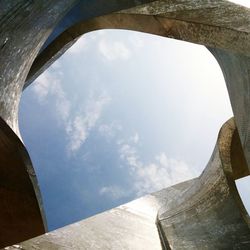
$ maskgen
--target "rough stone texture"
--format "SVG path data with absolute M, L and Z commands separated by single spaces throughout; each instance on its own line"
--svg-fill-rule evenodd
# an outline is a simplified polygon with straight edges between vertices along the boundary
M 0 208 L 1 218 L 0 244 L 3 246 L 27 239 L 43 232 L 40 196 L 38 186 L 31 172 L 32 168 L 25 148 L 14 133 L 18 134 L 17 112 L 20 96 L 25 83 L 26 87 L 53 62 L 69 48 L 82 34 L 94 30 L 106 28 L 117 28 L 135 30 L 205 45 L 219 62 L 225 78 L 238 130 L 235 129 L 233 120 L 229 121 L 221 130 L 215 150 L 207 167 L 199 178 L 174 186 L 75 224 L 9 248 L 42 249 L 157 249 L 161 247 L 167 249 L 250 249 L 249 218 L 237 192 L 234 180 L 249 174 L 250 166 L 250 60 L 250 10 L 223 0 L 163 0 L 157 1 L 145 0 L 112 0 L 108 2 L 103 0 L 84 1 L 68 0 L 0 0 L 0 116 L 4 119 L 0 121 L 0 193 L 1 203 Z M 30 227 L 34 221 L 33 233 Z M 12 227 L 17 223 L 17 230 Z M 159 208 L 157 219 L 155 226 L 156 215 Z M 150 214 L 145 209 L 151 210 Z

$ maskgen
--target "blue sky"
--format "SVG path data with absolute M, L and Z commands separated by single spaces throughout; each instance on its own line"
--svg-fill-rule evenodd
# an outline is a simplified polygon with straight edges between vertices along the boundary
M 20 130 L 25 144 L 28 149 L 36 171 L 41 190 L 49 228 L 51 230 L 90 216 L 146 194 L 185 180 L 198 176 L 205 167 L 213 150 L 219 130 L 223 123 L 233 115 L 222 73 L 216 61 L 205 47 L 174 40 L 136 32 L 116 30 L 103 30 L 86 34 L 29 87 L 23 94 L 20 106 L 19 117 Z M 246 195 L 247 184 L 243 182 L 242 187 Z

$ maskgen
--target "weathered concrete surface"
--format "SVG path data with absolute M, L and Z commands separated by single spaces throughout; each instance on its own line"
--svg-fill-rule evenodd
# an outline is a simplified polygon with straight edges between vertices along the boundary
M 37 199 L 40 195 L 36 178 L 29 156 L 24 146 L 20 140 L 4 121 L 0 117 L 0 199 L 1 197 L 0 206 L 0 223 L 1 227 L 0 234 L 0 248 L 23 240 L 31 238 L 44 233 L 46 229 L 46 223 L 45 218 L 43 221 L 43 212 L 41 215 L 40 208 L 42 212 L 42 207 L 39 208 L 39 202 Z
M 225 1 L 216 0 L 211 3 L 210 1 L 190 1 L 158 1 L 145 5 L 122 11 L 118 13 L 99 17 L 88 20 L 84 20 L 73 25 L 50 43 L 40 54 L 32 66 L 31 70 L 27 78 L 27 82 L 25 86 L 27 86 L 56 59 L 75 42 L 77 38 L 83 34 L 94 30 L 103 29 L 126 29 L 145 32 L 158 35 L 192 42 L 209 46 L 232 50 L 239 53 L 250 54 L 249 32 L 250 20 L 250 10 Z
M 184 182 L 144 197 L 108 211 L 82 221 L 46 234 L 19 244 L 18 245 L 24 249 L 40 249 L 49 250 L 67 249 L 82 250 L 111 249 L 115 250 L 120 249 L 133 249 L 154 250 L 158 250 L 162 249 L 160 240 L 157 228 L 155 224 L 158 209 L 168 200 L 169 201 L 173 200 L 187 190 L 195 179 L 190 181 Z M 15 248 L 7 248 L 11 250 Z
M 38 0 L 34 1 L 28 0 L 21 0 L 17 1 L 13 0 L 1 0 L 0 5 L 1 12 L 0 13 L 0 90 L 0 115 L 18 135 L 18 126 L 17 115 L 19 102 L 25 80 L 31 66 L 41 47 L 55 27 L 58 22 L 72 6 L 77 0 Z
M 231 118 L 222 128 L 219 134 L 218 141 L 211 158 L 206 168 L 198 179 L 194 182 L 192 186 L 174 200 L 163 205 L 158 214 L 157 223 L 161 234 L 165 239 L 170 249 L 250 249 L 250 223 L 249 216 L 246 211 L 239 196 L 235 183 L 235 179 L 238 178 L 238 172 L 234 173 L 235 165 L 233 168 L 232 164 L 236 164 L 238 169 L 242 168 L 242 173 L 247 167 L 242 153 L 240 153 L 241 147 L 237 140 L 239 140 L 236 128 L 233 120 Z M 238 158 L 240 154 L 243 159 Z M 235 154 L 236 150 L 239 154 Z
M 249 170 L 250 168 L 250 106 L 250 56 L 224 51 L 219 49 L 209 48 L 212 53 L 215 57 L 221 67 L 226 82 L 229 95 L 235 119 L 240 136 L 242 145 L 246 158 L 248 162 Z
M 18 106 L 25 79 L 34 60 L 41 47 L 58 22 L 72 6 L 76 1 L 74 0 L 39 0 L 34 1 L 28 0 L 1 0 L 0 5 L 0 116 L 0 211 L 0 247 L 15 243 L 35 236 L 44 233 L 46 229 L 46 221 L 43 215 L 41 198 L 31 162 L 23 144 L 18 138 L 19 133 L 17 116 L 18 110 Z
M 20 244 L 28 249 L 97 249 L 110 248 L 147 249 L 156 249 L 161 246 L 154 221 L 158 207 L 162 207 L 158 215 L 157 223 L 164 248 L 175 249 L 249 249 L 249 219 L 235 187 L 234 179 L 250 174 L 250 90 L 250 10 L 222 0 L 197 0 L 123 1 L 113 0 L 101 7 L 97 5 L 104 0 L 96 0 L 88 5 L 82 2 L 79 14 L 87 14 L 82 17 L 78 15 L 71 19 L 75 12 L 66 13 L 77 4 L 77 0 L 27 0 L 0 0 L 0 115 L 6 123 L 0 121 L 0 167 L 2 184 L 0 195 L 2 207 L 0 238 L 3 245 L 20 241 L 43 232 L 39 203 L 35 202 L 35 193 L 40 201 L 37 182 L 33 182 L 33 190 L 31 183 L 32 177 L 24 170 L 31 164 L 26 153 L 20 153 L 19 149 L 24 147 L 11 132 L 11 127 L 18 136 L 17 112 L 20 96 L 26 79 L 26 86 L 72 45 L 80 35 L 93 30 L 108 28 L 118 28 L 135 30 L 205 45 L 212 53 L 218 61 L 224 74 L 240 138 L 240 140 L 231 120 L 221 131 L 217 145 L 208 166 L 200 178 L 161 191 L 141 199 L 144 208 L 153 209 L 152 213 L 148 214 L 138 205 L 137 201 L 96 216 L 79 223 Z M 34 232 L 30 228 L 31 219 L 27 210 L 34 217 Z M 12 226 L 18 224 L 18 234 Z M 95 6 L 91 12 L 86 6 Z M 134 8 L 122 10 L 125 6 Z M 4 218 L 6 213 L 11 215 Z M 15 236 L 11 239 L 12 231 Z M 15 205 L 21 203 L 20 208 Z M 115 10 L 120 12 L 110 13 Z M 56 25 L 63 18 L 62 22 Z
M 73 25 L 77 23 L 92 19 L 98 16 L 100 16 L 121 10 L 127 9 L 133 7 L 153 1 L 154 0 L 108 0 L 110 1 L 104 0 L 92 0 L 90 1 L 86 0 L 82 0 L 77 3 L 63 18 L 58 24 L 46 41 L 40 51 L 41 52 L 54 40 L 62 33 L 67 29 Z

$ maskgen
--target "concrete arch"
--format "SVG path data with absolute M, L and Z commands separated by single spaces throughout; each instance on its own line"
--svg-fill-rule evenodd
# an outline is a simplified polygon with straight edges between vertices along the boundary
M 246 8 L 224 1 L 216 1 L 212 3 L 205 1 L 199 2 L 186 0 L 182 1 L 175 5 L 167 3 L 169 1 L 156 1 L 124 11 L 99 17 L 86 21 L 75 24 L 60 35 L 37 56 L 30 70 L 24 87 L 26 87 L 53 62 L 61 55 L 83 34 L 94 30 L 103 29 L 125 29 L 144 32 L 148 33 L 204 45 L 208 48 L 217 60 L 222 69 L 227 86 L 233 110 L 246 158 L 250 169 L 250 119 L 248 114 L 250 111 L 250 22 L 250 10 Z
M 11 243 L 32 237 L 44 231 L 42 217 L 39 208 L 40 194 L 34 191 L 39 188 L 36 182 L 30 183 L 32 178 L 28 172 L 30 162 L 26 151 L 26 160 L 22 158 L 25 147 L 18 138 L 18 123 L 17 114 L 20 97 L 23 89 L 73 44 L 80 35 L 89 31 L 106 28 L 114 28 L 135 30 L 205 45 L 212 53 L 218 61 L 223 72 L 227 86 L 241 143 L 238 142 L 236 149 L 241 145 L 248 165 L 243 164 L 244 160 L 232 160 L 233 168 L 240 171 L 233 171 L 236 176 L 243 176 L 249 174 L 250 166 L 250 32 L 250 10 L 223 0 L 185 0 L 129 1 L 129 6 L 120 1 L 112 0 L 113 8 L 103 8 L 99 13 L 94 13 L 88 21 L 72 23 L 71 27 L 51 40 L 47 40 L 52 31 L 56 29 L 58 22 L 65 17 L 70 9 L 78 4 L 78 0 L 40 0 L 30 1 L 20 0 L 16 1 L 4 0 L 0 2 L 1 9 L 0 14 L 0 95 L 0 137 L 2 144 L 0 142 L 0 172 L 6 172 L 6 162 L 13 163 L 12 179 L 5 184 L 8 190 L 20 177 L 14 174 L 21 169 L 23 179 L 27 186 L 27 200 L 32 199 L 31 209 L 36 214 L 38 229 L 35 233 L 30 230 L 23 233 L 21 238 L 11 239 L 11 234 L 3 227 L 1 233 L 2 239 L 0 243 L 1 247 Z M 72 240 L 80 228 L 72 226 L 62 231 L 64 236 L 60 238 L 60 232 L 55 232 L 55 236 L 45 235 L 27 244 L 40 244 L 40 239 L 45 242 L 39 249 L 48 249 L 51 245 L 58 249 L 58 246 L 72 246 Z M 189 186 L 195 183 L 198 179 L 194 179 L 180 184 L 174 192 L 172 187 L 151 196 L 158 198 L 159 205 L 163 203 L 166 197 L 175 198 L 183 192 L 188 192 Z M 103 218 L 92 219 L 88 225 L 92 224 L 95 229 L 99 229 L 99 220 L 104 221 L 101 231 L 106 233 L 104 240 L 106 245 L 110 244 L 110 234 L 116 234 L 107 228 L 105 219 L 109 218 L 104 213 Z M 1 195 L 1 199 L 6 202 L 6 212 L 18 195 Z M 18 231 L 22 231 L 25 223 L 33 224 L 26 218 L 20 218 Z M 244 226 L 243 230 L 248 242 L 245 249 L 249 249 L 249 227 Z M 80 236 L 74 239 L 77 246 L 93 242 L 81 242 Z M 130 243 L 128 229 L 125 227 L 128 236 L 127 241 L 125 236 L 123 243 L 125 247 Z M 13 153 L 17 148 L 22 150 L 16 152 L 16 163 L 12 161 Z M 121 232 L 119 217 L 114 217 L 118 221 L 116 232 Z M 244 240 L 240 237 L 235 240 L 238 245 L 244 244 Z M 242 212 L 240 203 L 239 206 L 234 206 L 236 213 Z M 214 195 L 215 205 L 221 198 Z M 106 1 L 97 0 L 94 5 L 104 3 Z M 151 217 L 150 223 L 155 227 L 154 222 L 155 218 Z M 145 233 L 145 237 L 150 240 L 151 234 Z M 13 216 L 12 231 L 16 225 Z M 239 164 L 245 166 L 243 170 L 238 168 Z M 97 237 L 97 244 L 104 243 Z M 133 7 L 123 11 L 124 6 Z M 217 159 L 222 160 L 221 155 L 217 154 Z M 83 222 L 81 230 L 84 230 L 85 221 Z M 196 190 L 195 195 L 199 196 L 201 194 Z M 89 10 L 82 8 L 83 13 Z M 96 235 L 92 236 L 91 240 L 95 239 Z M 25 212 L 25 205 L 21 210 Z M 227 237 L 226 230 L 223 237 Z M 120 12 L 112 13 L 120 9 Z M 14 147 L 6 147 L 10 144 Z M 123 222 L 126 227 L 127 221 Z M 244 158 L 242 153 L 240 159 Z M 230 242 L 227 248 L 231 247 Z M 11 151 L 6 153 L 6 149 Z M 187 202 L 184 206 L 189 206 Z M 235 232 L 230 232 L 232 236 Z
M 132 10 L 131 13 L 116 13 L 94 18 L 90 20 L 81 22 L 74 25 L 67 29 L 48 45 L 36 58 L 28 74 L 24 88 L 26 88 L 30 83 L 56 60 L 70 47 L 76 42 L 79 37 L 89 32 L 104 29 L 122 29 L 147 33 L 181 40 L 212 47 L 229 50 L 232 52 L 250 55 L 250 45 L 247 39 L 250 39 L 250 35 L 236 30 L 232 30 L 227 27 L 222 30 L 221 28 L 215 25 L 197 23 L 190 21 L 182 20 L 159 16 L 158 15 L 138 14 L 139 11 L 135 11 L 135 15 Z M 209 36 L 205 35 L 209 32 Z M 239 13 L 235 13 L 236 16 Z

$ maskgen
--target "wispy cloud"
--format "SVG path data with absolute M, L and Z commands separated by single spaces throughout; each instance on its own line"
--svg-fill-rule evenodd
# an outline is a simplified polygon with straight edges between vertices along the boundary
M 32 87 L 32 89 L 38 98 L 39 101 L 42 102 L 43 102 L 49 93 L 52 89 L 52 85 L 58 85 L 58 81 L 47 71 L 46 72 L 39 76 L 33 84 Z
M 100 134 L 108 139 L 112 139 L 117 133 L 117 132 L 122 130 L 123 129 L 120 123 L 116 121 L 114 121 L 109 124 L 102 124 L 98 127 L 98 131 Z
M 107 186 L 103 187 L 99 190 L 99 194 L 103 196 L 106 196 L 114 200 L 115 200 L 125 197 L 129 196 L 129 192 L 127 190 L 120 188 L 122 187 L 117 186 L 113 185 L 115 186 Z
M 118 59 L 122 60 L 126 60 L 130 58 L 131 54 L 131 53 L 127 46 L 123 42 L 119 41 L 112 41 L 104 38 L 102 39 L 101 39 L 98 45 L 98 47 L 99 51 L 104 58 L 110 61 L 118 60 Z
M 139 134 L 137 132 L 132 136 L 130 137 L 130 141 L 135 144 L 137 144 L 139 141 Z
M 61 70 L 60 69 L 60 64 L 56 61 L 52 66 L 50 70 L 45 71 L 42 75 L 39 76 L 32 86 L 32 89 L 41 104 L 46 102 L 48 97 L 48 96 L 52 97 L 55 102 L 56 109 L 56 113 L 58 116 L 58 118 L 64 121 L 69 117 L 70 105 L 70 103 L 66 96 L 66 94 L 63 89 L 62 87 L 61 78 L 63 74 Z
M 81 106 L 75 110 L 71 110 L 70 100 L 63 89 L 62 84 L 63 74 L 60 69 L 60 65 L 57 63 L 49 70 L 43 73 L 36 81 L 33 86 L 33 90 L 40 103 L 45 103 L 48 99 L 49 96 L 52 97 L 55 104 L 56 114 L 60 124 L 65 130 L 68 141 L 67 149 L 69 153 L 77 152 L 82 145 L 86 140 L 90 132 L 95 126 L 97 122 L 100 117 L 104 107 L 110 100 L 109 95 L 104 91 L 97 93 L 91 92 L 88 98 L 83 105 L 84 105 L 84 108 Z
M 127 163 L 129 167 L 129 172 L 134 180 L 134 189 L 138 196 L 155 191 L 159 190 L 168 186 L 173 185 L 179 182 L 187 180 L 193 178 L 199 174 L 183 161 L 171 158 L 170 158 L 163 152 L 155 156 L 152 162 L 145 163 L 141 160 L 137 150 L 133 144 L 121 143 L 119 151 L 121 159 Z M 134 143 L 135 145 L 137 140 L 135 140 Z
M 137 168 L 143 167 L 142 166 L 142 164 L 137 153 L 136 149 L 132 146 L 128 144 L 122 144 L 120 147 L 119 154 L 120 152 L 120 158 L 126 161 L 130 167 L 130 170 L 133 172 L 135 172 Z
M 91 129 L 95 127 L 96 123 L 100 117 L 104 107 L 110 100 L 110 97 L 104 92 L 98 95 L 96 95 L 92 94 L 89 98 L 83 111 L 78 113 L 75 117 L 68 122 L 66 129 L 69 141 L 68 148 L 70 152 L 76 152 L 81 146 L 84 143 L 88 136 Z
M 97 45 L 98 51 L 105 59 L 109 61 L 120 60 L 126 60 L 130 58 L 133 50 L 137 50 L 143 48 L 144 42 L 141 36 L 138 32 L 131 33 L 128 39 L 123 39 L 113 36 L 113 39 L 110 39 L 110 31 L 106 30 L 98 30 L 85 34 L 81 37 L 67 50 L 67 54 L 75 55 L 79 55 L 83 52 L 85 52 L 90 49 L 92 49 L 93 45 Z

